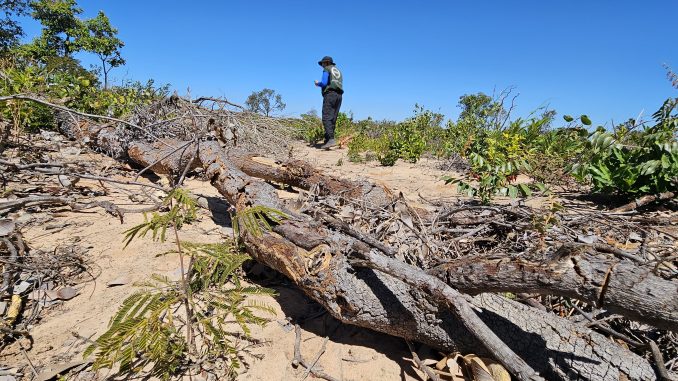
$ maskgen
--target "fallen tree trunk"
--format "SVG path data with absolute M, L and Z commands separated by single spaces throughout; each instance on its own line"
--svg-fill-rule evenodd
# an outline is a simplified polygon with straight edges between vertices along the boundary
M 286 275 L 308 295 L 325 307 L 330 313 L 341 321 L 427 344 L 442 350 L 490 355 L 449 309 L 441 305 L 429 295 L 389 275 L 376 271 L 352 266 L 348 259 L 356 252 L 370 250 L 369 246 L 345 234 L 330 229 L 319 221 L 290 212 L 291 218 L 274 227 L 273 231 L 257 236 L 244 231 L 242 238 L 249 252 L 259 261 Z M 519 354 L 531 367 L 547 379 L 634 380 L 655 380 L 654 372 L 647 361 L 587 328 L 579 327 L 568 321 L 493 294 L 482 294 L 473 298 L 473 304 L 480 309 L 479 316 L 514 352 Z M 281 210 L 286 210 L 273 187 L 242 172 L 230 160 L 227 153 L 215 142 L 201 142 L 198 151 L 199 159 L 212 183 L 227 200 L 239 211 L 255 205 L 262 205 Z M 129 155 L 133 160 L 144 166 L 151 164 L 158 156 L 151 146 Z
M 562 246 L 554 255 L 552 260 L 541 263 L 536 263 L 520 259 L 500 258 L 467 257 L 451 261 L 430 270 L 428 272 L 464 292 L 471 294 L 490 292 L 536 293 L 569 297 L 589 303 L 635 320 L 668 330 L 678 331 L 678 282 L 667 280 L 654 274 L 652 267 L 641 267 L 630 261 L 619 261 L 598 253 L 590 245 L 570 243 Z
M 319 194 L 324 195 L 333 194 L 378 208 L 394 201 L 394 197 L 388 188 L 366 181 L 356 181 L 344 179 L 325 174 L 319 171 L 303 160 L 289 160 L 276 165 L 269 165 L 255 161 L 255 154 L 234 151 L 230 151 L 228 155 L 230 161 L 243 172 L 250 176 L 269 181 L 281 183 L 306 190 L 317 188 Z
M 612 213 L 621 213 L 628 212 L 649 204 L 656 201 L 664 201 L 672 199 L 676 197 L 676 193 L 672 192 L 665 192 L 654 195 L 647 195 L 636 199 L 626 204 L 616 208 L 612 210 Z

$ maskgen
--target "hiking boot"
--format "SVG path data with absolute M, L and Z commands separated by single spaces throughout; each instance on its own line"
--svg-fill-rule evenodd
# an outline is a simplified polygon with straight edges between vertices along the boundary
M 319 148 L 327 150 L 336 145 L 336 143 L 335 139 L 331 139 L 328 141 Z

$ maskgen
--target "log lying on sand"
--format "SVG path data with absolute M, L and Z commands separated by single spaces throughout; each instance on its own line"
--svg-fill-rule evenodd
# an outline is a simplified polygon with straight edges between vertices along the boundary
M 232 150 L 228 155 L 229 160 L 239 169 L 249 176 L 269 181 L 281 183 L 305 190 L 317 189 L 318 194 L 325 195 L 331 194 L 365 203 L 373 207 L 377 207 L 393 202 L 394 196 L 388 188 L 366 181 L 355 181 L 324 174 L 303 160 L 290 160 L 274 166 L 261 163 L 254 160 L 256 155 Z
M 351 259 L 358 253 L 373 250 L 368 245 L 309 216 L 297 214 L 287 210 L 272 186 L 241 171 L 217 142 L 201 142 L 198 151 L 198 158 L 212 184 L 239 212 L 254 205 L 262 205 L 288 212 L 292 216 L 259 237 L 243 231 L 242 238 L 248 250 L 255 259 L 284 274 L 309 296 L 325 307 L 333 316 L 344 322 L 427 344 L 441 350 L 492 355 L 475 338 L 449 309 L 421 290 L 383 272 L 351 265 Z M 481 320 L 533 369 L 547 379 L 628 380 L 651 380 L 657 378 L 646 360 L 587 328 L 578 326 L 569 321 L 493 294 L 480 294 L 471 299 Z M 153 146 L 137 144 L 138 149 L 130 152 L 130 158 L 143 166 L 151 165 L 160 156 Z M 180 172 L 178 168 L 173 168 L 174 173 Z
M 653 267 L 641 267 L 628 260 L 620 261 L 597 252 L 593 247 L 584 244 L 568 243 L 557 250 L 552 259 L 543 263 L 535 263 L 519 259 L 501 258 L 462 258 L 448 262 L 430 270 L 429 273 L 469 294 L 488 292 L 536 293 L 569 297 L 589 303 L 635 320 L 668 330 L 678 331 L 678 282 L 667 280 L 654 274 Z
M 626 204 L 616 208 L 611 211 L 614 213 L 622 213 L 631 211 L 641 207 L 652 203 L 656 201 L 664 201 L 672 199 L 678 196 L 676 192 L 664 192 L 654 195 L 647 195 L 634 200 Z

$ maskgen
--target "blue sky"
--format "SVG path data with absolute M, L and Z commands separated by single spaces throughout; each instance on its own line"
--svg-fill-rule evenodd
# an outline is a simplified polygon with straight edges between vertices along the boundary
M 642 113 L 649 117 L 667 97 L 678 95 L 665 78 L 664 62 L 678 70 L 678 48 L 675 25 L 678 1 L 436 1 L 231 1 L 79 0 L 87 18 L 101 10 L 107 13 L 126 45 L 123 51 L 127 66 L 113 70 L 113 79 L 155 80 L 160 83 L 169 83 L 182 94 L 190 87 L 192 95 L 226 96 L 231 101 L 242 103 L 250 92 L 266 87 L 277 90 L 288 104 L 285 115 L 295 115 L 321 106 L 321 97 L 312 82 L 322 74 L 317 62 L 324 55 L 332 55 L 344 73 L 346 90 L 342 111 L 352 111 L 357 118 L 398 119 L 411 115 L 415 102 L 455 119 L 459 112 L 457 102 L 460 95 L 482 91 L 489 94 L 513 85 L 518 93 L 516 115 L 525 115 L 545 103 L 562 114 L 588 114 L 596 125 L 622 121 Z M 37 25 L 25 25 L 28 38 L 38 32 Z M 83 63 L 96 62 L 83 54 Z

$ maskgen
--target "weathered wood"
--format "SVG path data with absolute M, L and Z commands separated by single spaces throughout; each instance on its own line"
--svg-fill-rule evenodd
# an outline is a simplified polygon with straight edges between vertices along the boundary
M 427 344 L 442 350 L 490 355 L 450 310 L 425 293 L 387 274 L 369 269 L 353 268 L 348 259 L 357 252 L 368 252 L 371 248 L 364 243 L 339 231 L 335 231 L 307 216 L 296 214 L 288 211 L 291 217 L 261 236 L 255 236 L 246 231 L 242 231 L 242 238 L 248 250 L 254 258 L 284 274 L 304 292 L 322 305 L 335 317 L 341 321 Z M 589 329 L 576 326 L 568 321 L 493 294 L 483 294 L 473 297 L 473 304 L 480 308 L 479 316 L 502 340 L 530 366 L 546 379 L 631 380 L 651 380 L 657 378 L 646 360 L 615 344 Z M 212 183 L 225 198 L 240 211 L 254 205 L 263 205 L 278 209 L 286 210 L 273 187 L 261 180 L 248 176 L 229 160 L 228 153 L 215 142 L 201 142 L 199 152 L 199 160 Z M 129 157 L 144 166 L 153 162 L 154 153 L 139 151 Z
M 169 139 L 164 139 L 155 143 L 135 142 L 130 143 L 128 150 L 128 155 L 136 157 L 144 155 L 145 159 L 150 161 L 145 168 L 158 173 L 163 173 L 171 175 L 176 175 L 181 173 L 190 162 L 189 171 L 199 167 L 200 163 L 190 159 L 196 154 L 197 145 L 192 142 L 185 142 Z M 179 171 L 179 173 L 174 172 Z
M 626 204 L 616 208 L 611 211 L 614 213 L 621 213 L 628 212 L 649 204 L 656 201 L 664 201 L 672 199 L 676 197 L 676 193 L 672 192 L 665 192 L 655 195 L 647 195 L 634 200 Z
M 491 330 L 485 324 L 476 314 L 469 303 L 462 294 L 437 278 L 427 274 L 422 270 L 397 260 L 370 251 L 365 253 L 358 253 L 360 260 L 351 262 L 355 264 L 360 262 L 363 266 L 383 272 L 396 278 L 417 289 L 421 289 L 446 306 L 459 318 L 459 322 L 491 353 L 519 380 L 523 381 L 534 380 L 544 380 L 534 370 L 519 357 Z
M 322 195 L 340 195 L 345 198 L 377 208 L 392 203 L 395 198 L 388 188 L 367 181 L 343 179 L 323 173 L 304 161 L 300 160 L 290 160 L 274 165 L 269 165 L 255 161 L 256 155 L 233 150 L 228 153 L 229 160 L 244 173 L 250 176 L 274 182 L 282 183 L 305 190 L 317 188 L 318 193 Z
M 476 294 L 487 292 L 520 292 L 564 296 L 584 301 L 635 320 L 669 330 L 678 331 L 678 282 L 667 280 L 654 274 L 652 267 L 639 267 L 630 261 L 616 259 L 597 252 L 588 245 L 571 243 L 563 246 L 556 252 L 551 261 L 536 263 L 520 259 L 503 258 L 466 257 L 448 262 L 430 270 L 429 273 L 441 279 L 465 293 Z

